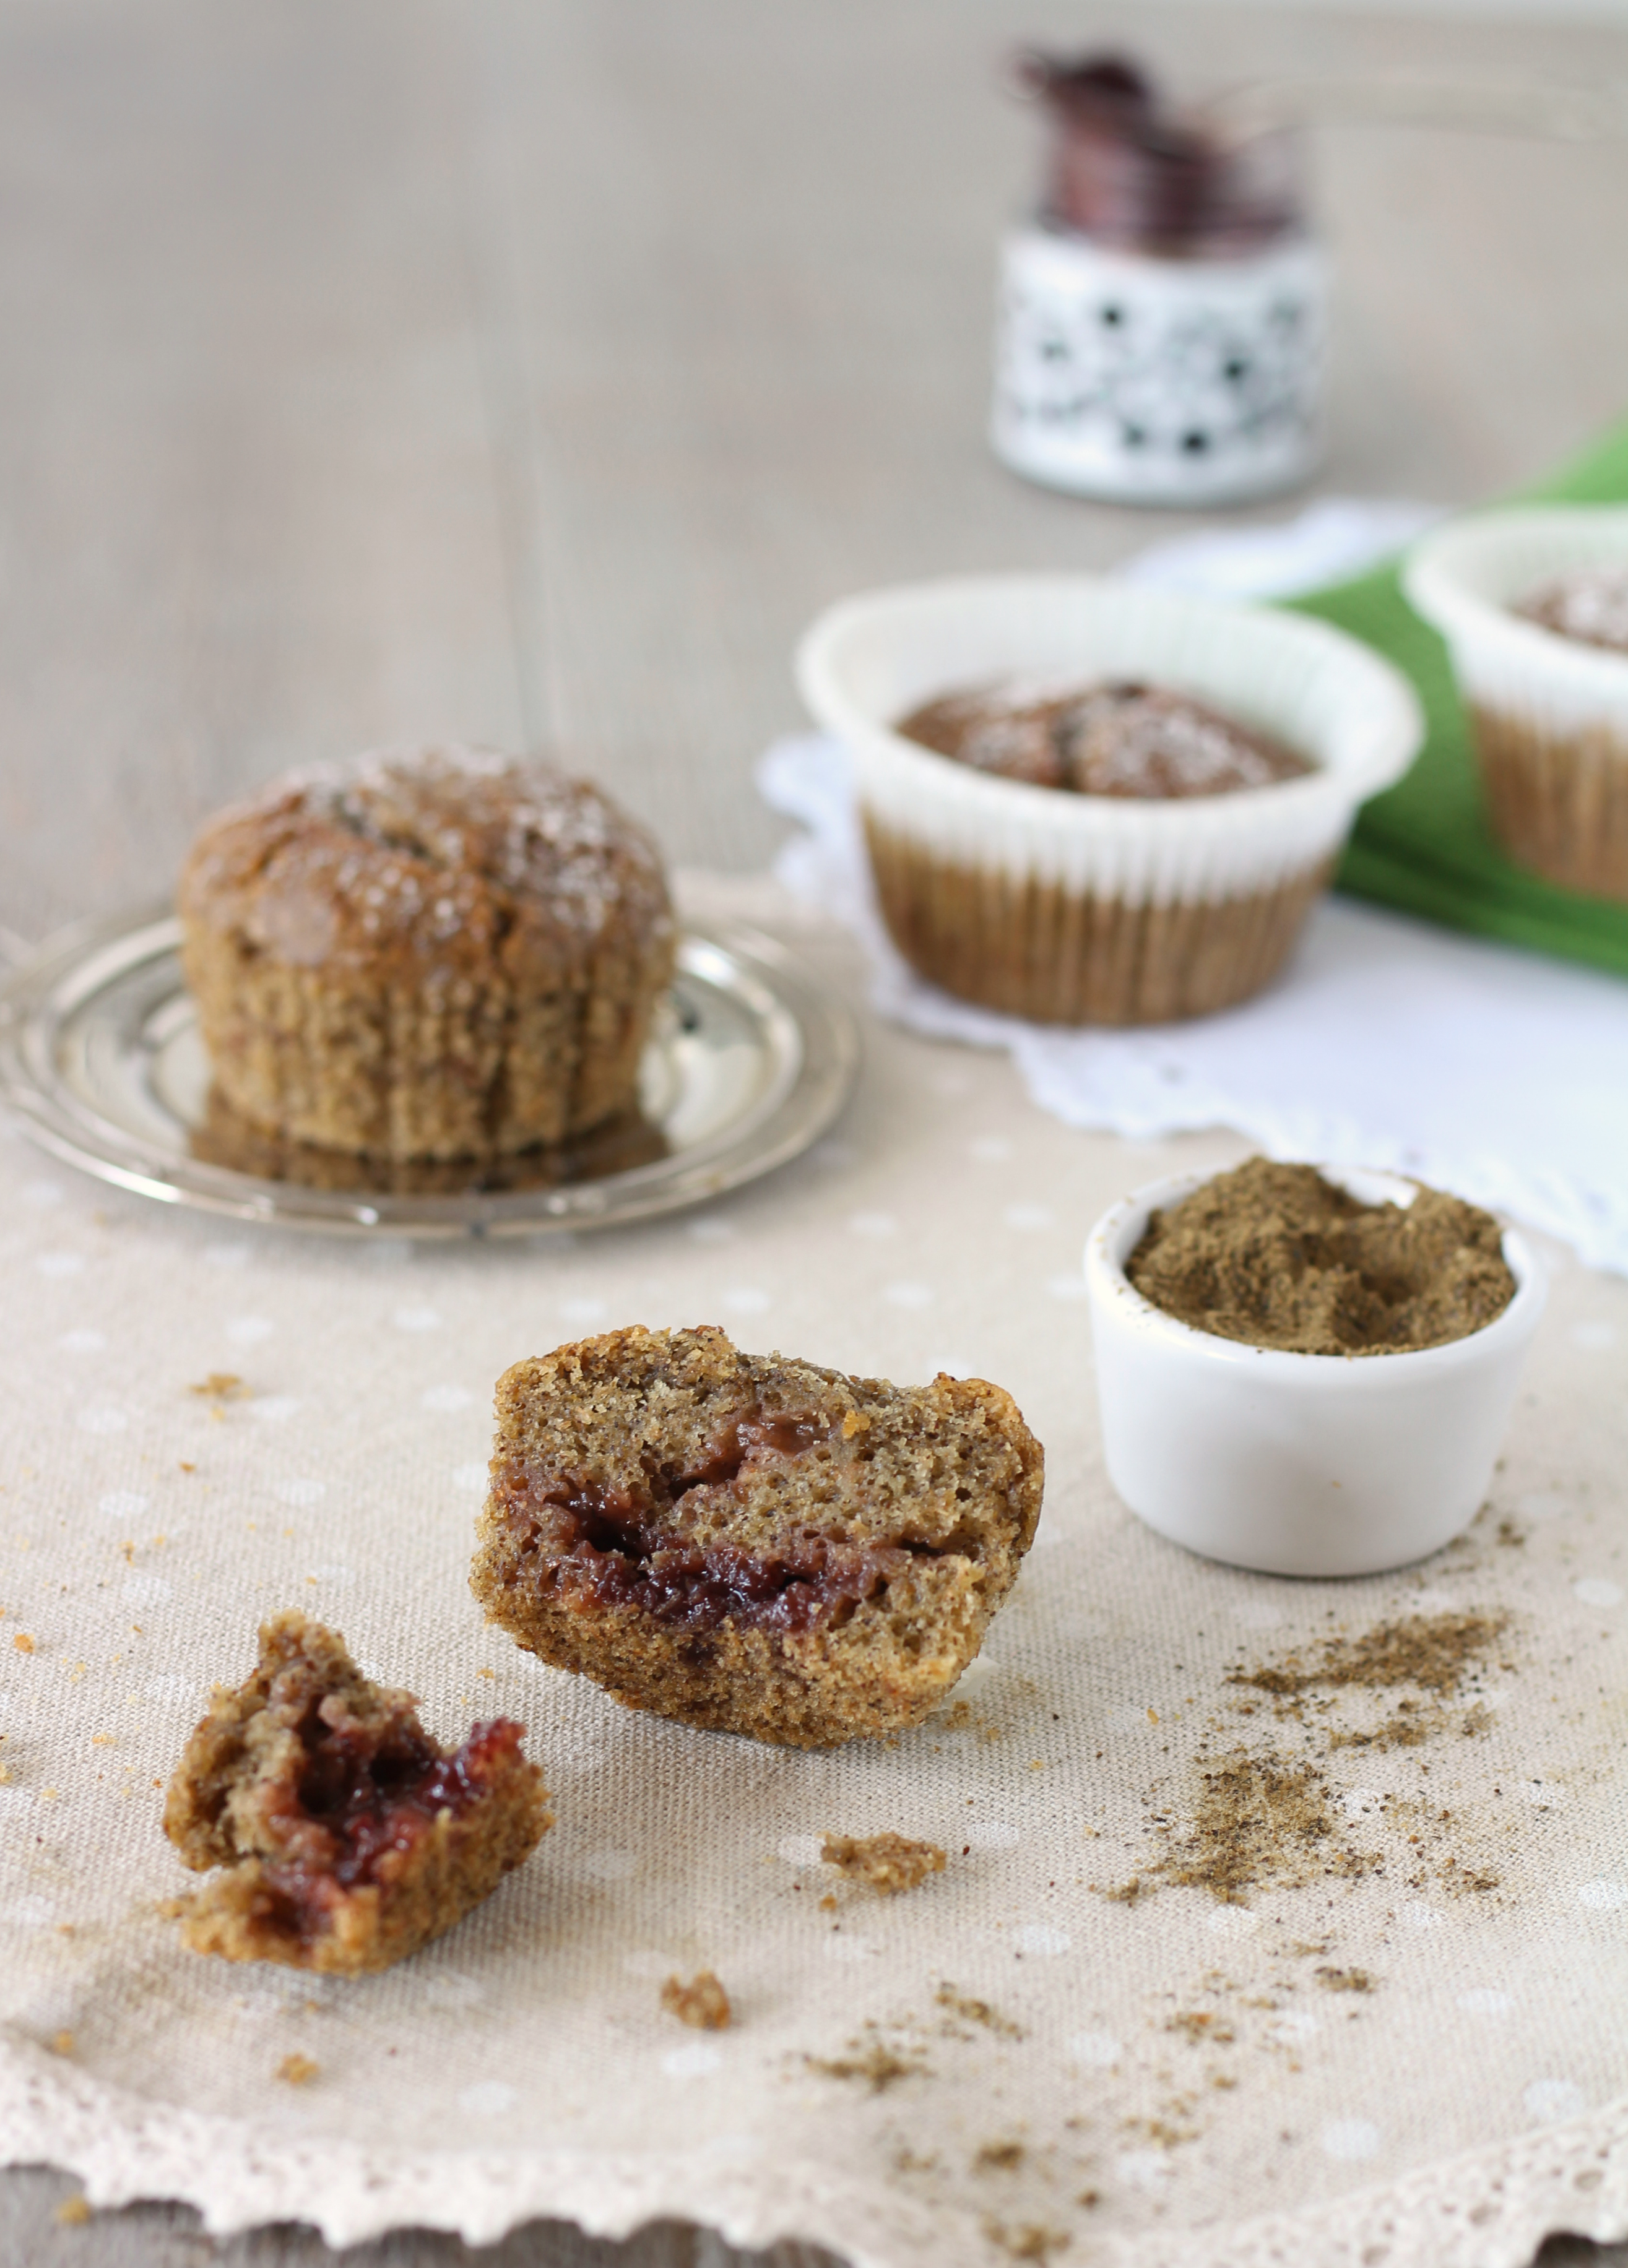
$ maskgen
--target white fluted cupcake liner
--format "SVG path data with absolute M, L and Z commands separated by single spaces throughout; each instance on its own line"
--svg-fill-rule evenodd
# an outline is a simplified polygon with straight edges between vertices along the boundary
M 1422 716 L 1411 686 L 1389 665 L 1343 634 L 1306 619 L 1079 576 L 1010 576 L 930 583 L 863 595 L 841 603 L 817 620 L 799 647 L 798 681 L 814 716 L 851 747 L 883 909 L 898 946 L 921 972 L 960 996 L 1049 1021 L 1128 1023 L 1208 1012 L 1257 990 L 1279 968 L 1337 856 L 1359 803 L 1401 776 L 1422 740 Z M 929 698 L 959 688 L 1010 679 L 1062 688 L 1109 679 L 1138 680 L 1192 696 L 1295 747 L 1316 766 L 1309 775 L 1263 788 L 1197 799 L 1091 798 L 1007 780 L 956 763 L 899 735 L 894 723 Z
M 1581 568 L 1628 563 L 1628 507 L 1580 506 L 1506 510 L 1457 522 L 1420 543 L 1403 571 L 1410 602 L 1444 636 L 1468 711 L 1493 828 L 1513 859 L 1566 887 L 1628 901 L 1628 657 L 1564 637 L 1510 611 L 1553 578 Z

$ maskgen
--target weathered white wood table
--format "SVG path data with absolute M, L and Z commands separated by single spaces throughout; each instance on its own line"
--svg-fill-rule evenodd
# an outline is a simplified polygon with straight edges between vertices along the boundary
M 1023 38 L 1122 38 L 1195 85 L 1254 77 L 1410 73 L 1449 80 L 1628 80 L 1628 32 L 1217 6 L 1061 8 L 995 0 L 647 0 L 636 11 L 576 0 L 0 0 L 0 924 L 26 939 L 75 916 L 162 894 L 192 826 L 225 797 L 289 762 L 434 734 L 561 748 L 645 812 L 677 859 L 744 868 L 762 863 L 777 833 L 748 783 L 757 750 L 799 719 L 786 653 L 805 619 L 846 589 L 946 569 L 1103 565 L 1181 522 L 1084 505 L 1021 486 L 983 446 L 994 239 L 1035 177 L 1035 124 L 998 90 L 1002 59 Z M 1317 136 L 1322 210 L 1340 264 L 1330 491 L 1468 501 L 1536 474 L 1624 407 L 1628 318 L 1620 255 L 1628 148 L 1344 124 Z M 0 2176 L 0 2262 L 172 2268 L 204 2260 L 303 2268 L 329 2256 L 308 2232 L 272 2231 L 215 2247 L 186 2213 L 151 2207 L 83 2225 L 54 2217 L 73 2184 L 29 2171 Z M 495 2266 L 685 2268 L 711 2241 L 659 2230 L 622 2249 L 535 2227 L 484 2255 Z M 471 2257 L 456 2242 L 406 2233 L 364 2253 L 406 2268 Z

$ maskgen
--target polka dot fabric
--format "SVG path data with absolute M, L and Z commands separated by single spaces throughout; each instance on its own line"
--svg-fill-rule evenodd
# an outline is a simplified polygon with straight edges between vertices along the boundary
M 147 1206 L 48 1167 L 18 1138 L 0 1138 L 0 2155 L 74 2168 L 98 2204 L 147 2193 L 191 2198 L 216 2228 L 299 2218 L 346 2243 L 406 2221 L 456 2227 L 478 2242 L 535 2213 L 615 2234 L 664 2215 L 708 2222 L 740 2244 L 800 2235 L 877 2268 L 1108 2257 L 1131 2268 L 1238 2268 L 1278 2258 L 1515 2268 L 1551 2226 L 1611 2237 L 1628 2230 L 1628 1800 L 1627 1287 L 1553 1253 L 1555 1291 L 1492 1500 L 1464 1540 L 1421 1569 L 1345 1585 L 1276 1582 L 1190 1558 L 1140 1528 L 1111 1496 L 1101 1464 L 1079 1249 L 1095 1214 L 1140 1182 L 1242 1153 L 1230 1137 L 1138 1145 L 1072 1132 L 1026 1102 L 1007 1062 L 873 1027 L 860 1093 L 837 1131 L 793 1167 L 697 1215 L 593 1240 L 438 1248 L 276 1236 Z M 895 1744 L 785 1752 L 630 1713 L 485 1628 L 466 1584 L 497 1373 L 517 1358 L 621 1322 L 723 1324 L 740 1343 L 915 1381 L 941 1367 L 1002 1382 L 1047 1446 L 1048 1498 L 1034 1552 L 980 1659 L 932 1720 Z M 188 1881 L 160 1833 L 161 1789 L 212 1683 L 247 1673 L 261 1616 L 294 1604 L 335 1624 L 370 1675 L 410 1687 L 443 1738 L 500 1712 L 521 1719 L 555 1797 L 558 1826 L 476 1915 L 416 1959 L 377 1978 L 329 1981 L 191 1956 L 160 1908 Z M 880 1897 L 821 1863 L 824 1837 L 889 1832 L 937 1844 L 947 1867 L 906 1896 Z M 858 996 L 850 947 L 767 898 L 714 887 L 705 908 L 770 920 Z M 662 2008 L 662 1983 L 707 1970 L 723 1982 L 734 2021 L 703 2036 Z M 1383 1629 L 1411 1675 L 1376 1683 L 1348 1671 Z

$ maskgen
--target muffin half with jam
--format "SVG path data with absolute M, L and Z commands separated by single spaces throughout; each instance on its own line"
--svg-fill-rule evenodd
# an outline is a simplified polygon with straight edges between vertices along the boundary
M 717 1328 L 665 1332 L 630 1328 L 517 1364 L 497 1383 L 497 1438 L 471 1581 L 490 1617 L 543 1660 L 591 1676 L 627 1705 L 778 1744 L 814 1746 L 892 1733 L 918 1723 L 973 1660 L 1034 1536 L 1042 1492 L 1043 1454 L 1007 1393 L 984 1381 L 939 1377 L 925 1388 L 902 1388 L 779 1356 L 745 1355 Z

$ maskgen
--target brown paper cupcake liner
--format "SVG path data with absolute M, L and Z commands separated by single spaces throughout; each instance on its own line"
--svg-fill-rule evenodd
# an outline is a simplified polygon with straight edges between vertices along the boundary
M 1311 906 L 1327 884 L 1335 860 L 1326 858 L 1271 887 L 1226 899 L 1138 902 L 1074 892 L 1057 882 L 954 862 L 885 826 L 867 811 L 866 830 L 883 918 L 898 950 L 918 974 L 961 999 L 1037 1022 L 1069 1025 L 1130 1026 L 1180 1020 L 1234 1005 L 1270 983 L 1290 954 Z
M 1473 733 L 1492 825 L 1513 861 L 1565 887 L 1628 903 L 1628 740 L 1602 723 L 1567 733 L 1520 714 L 1477 704 L 1470 709 Z

